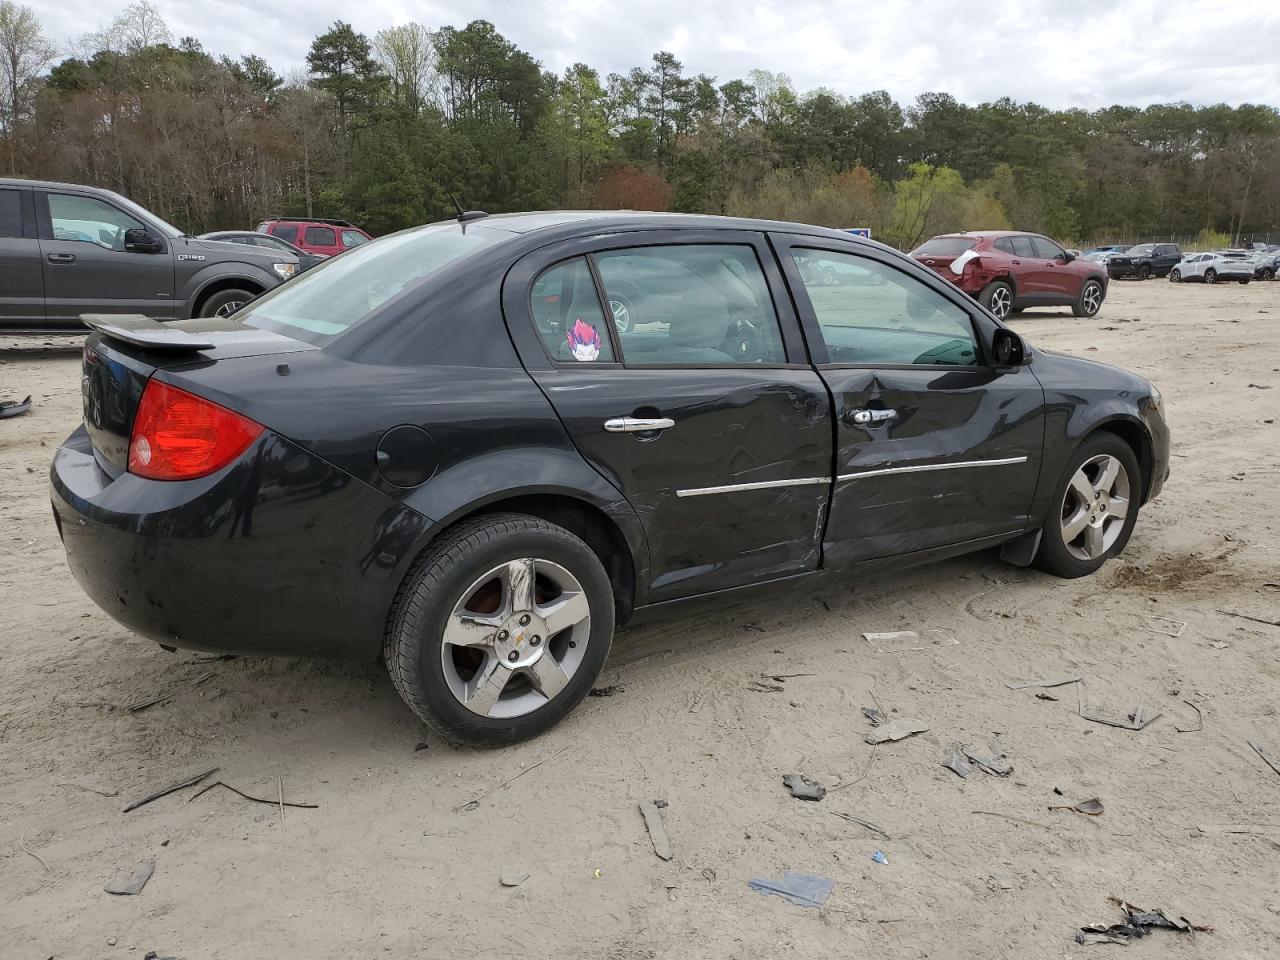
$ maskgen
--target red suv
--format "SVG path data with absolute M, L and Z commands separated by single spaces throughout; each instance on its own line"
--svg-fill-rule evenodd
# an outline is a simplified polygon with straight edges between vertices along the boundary
M 258 224 L 257 232 L 275 236 L 299 248 L 307 253 L 323 257 L 331 257 L 373 239 L 369 234 L 347 221 L 336 219 L 270 218 Z
M 911 253 L 912 257 L 949 280 L 974 297 L 999 319 L 1032 306 L 1070 306 L 1076 317 L 1093 317 L 1099 312 L 1107 291 L 1108 277 L 1104 264 L 1078 258 L 1045 236 L 1009 231 L 983 231 L 942 235 L 932 238 Z

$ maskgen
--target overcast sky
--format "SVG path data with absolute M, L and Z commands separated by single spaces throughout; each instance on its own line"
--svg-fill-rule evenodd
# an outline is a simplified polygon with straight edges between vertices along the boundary
M 1005 96 L 1060 107 L 1181 101 L 1280 104 L 1280 5 L 1270 0 L 1039 0 L 1033 3 L 992 0 L 880 0 L 874 3 L 823 0 L 366 0 L 276 0 L 158 0 L 175 37 L 194 35 L 213 54 L 260 54 L 284 74 L 303 65 L 311 40 L 336 19 L 347 20 L 366 35 L 413 18 L 431 27 L 487 18 L 509 39 L 556 72 L 579 60 L 607 73 L 648 64 L 653 51 L 673 51 L 690 74 L 706 72 L 724 82 L 759 68 L 786 73 L 800 92 L 824 85 L 846 95 L 884 88 L 902 103 L 925 91 L 945 91 L 970 104 Z M 63 46 L 115 17 L 127 0 L 28 0 L 50 34 Z

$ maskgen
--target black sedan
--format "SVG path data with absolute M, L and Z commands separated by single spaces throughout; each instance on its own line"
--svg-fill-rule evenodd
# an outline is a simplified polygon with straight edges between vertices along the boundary
M 299 272 L 304 271 L 325 261 L 327 257 L 308 253 L 284 240 L 274 236 L 253 231 L 216 231 L 200 235 L 198 239 L 225 242 L 287 252 L 298 258 Z
M 889 248 L 836 230 L 740 219 L 600 212 L 463 217 L 379 239 L 282 285 L 231 318 L 175 322 L 92 316 L 83 360 L 84 422 L 60 447 L 51 470 L 54 511 L 72 571 L 97 604 L 135 632 L 170 647 L 257 654 L 384 656 L 397 689 L 422 720 L 452 740 L 500 744 L 539 733 L 570 712 L 602 670 L 616 626 L 687 600 L 835 573 L 872 572 L 996 546 L 1006 560 L 1072 578 L 1092 573 L 1127 544 L 1141 505 L 1157 495 L 1168 473 L 1169 441 L 1158 391 L 1138 375 L 1033 348 L 948 282 Z M 638 323 L 615 323 L 616 286 L 624 286 Z

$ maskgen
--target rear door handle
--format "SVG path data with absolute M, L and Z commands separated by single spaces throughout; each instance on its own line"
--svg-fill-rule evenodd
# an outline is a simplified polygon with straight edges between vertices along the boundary
M 888 409 L 877 410 L 863 409 L 847 411 L 846 417 L 855 424 L 864 425 L 881 423 L 896 419 L 898 415 L 896 410 Z
M 675 425 L 674 419 L 666 418 L 615 417 L 605 421 L 604 426 L 605 430 L 612 433 L 649 432 L 669 429 Z
M 52 264 L 69 264 L 77 262 L 75 254 L 62 253 L 49 253 L 47 256 L 47 261 Z

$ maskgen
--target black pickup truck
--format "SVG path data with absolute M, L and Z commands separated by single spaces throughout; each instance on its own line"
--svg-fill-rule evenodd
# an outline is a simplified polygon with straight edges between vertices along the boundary
M 260 294 L 293 276 L 299 269 L 298 258 L 285 252 L 189 237 L 149 211 L 111 191 L 85 186 L 16 179 L 0 179 L 0 310 L 0 331 L 85 330 L 79 318 L 84 313 L 143 314 L 159 321 L 229 315 Z
M 1144 280 L 1153 277 L 1165 277 L 1182 259 L 1183 254 L 1178 245 L 1171 243 L 1143 243 L 1131 247 L 1122 253 L 1108 256 L 1106 263 L 1108 274 L 1112 279 L 1133 278 Z

